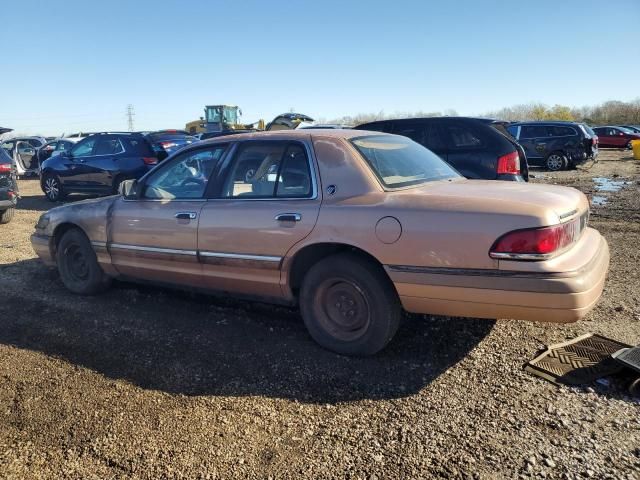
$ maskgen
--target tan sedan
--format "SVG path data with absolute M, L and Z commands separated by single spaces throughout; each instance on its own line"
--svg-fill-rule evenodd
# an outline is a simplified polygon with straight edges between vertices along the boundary
M 310 335 L 324 347 L 346 354 L 368 355 L 379 351 L 393 338 L 403 309 L 409 312 L 484 318 L 508 318 L 552 322 L 572 322 L 587 314 L 602 293 L 609 260 L 608 244 L 597 231 L 587 227 L 589 204 L 582 192 L 566 187 L 464 179 L 429 150 L 404 137 L 354 130 L 308 130 L 235 135 L 202 142 L 180 151 L 136 182 L 126 182 L 122 195 L 79 202 L 52 209 L 40 217 L 31 243 L 45 264 L 57 266 L 65 286 L 78 294 L 93 294 L 107 287 L 111 278 L 122 278 L 242 296 L 299 306 Z

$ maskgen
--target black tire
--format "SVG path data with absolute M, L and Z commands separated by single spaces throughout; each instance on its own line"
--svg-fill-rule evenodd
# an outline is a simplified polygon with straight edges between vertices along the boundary
M 566 156 L 561 152 L 551 152 L 547 157 L 545 161 L 546 168 L 550 171 L 557 171 L 566 170 L 568 166 L 568 160 Z
M 303 279 L 300 296 L 300 306 L 305 325 L 313 339 L 323 347 L 339 354 L 361 356 L 373 355 L 383 349 L 394 336 L 398 328 L 401 316 L 401 305 L 394 286 L 381 267 L 366 259 L 352 254 L 336 254 L 321 260 L 310 269 Z
M 633 149 L 633 145 L 631 140 L 627 143 L 626 147 L 628 150 L 632 150 Z
M 10 222 L 13 218 L 15 213 L 15 207 L 10 208 L 3 211 L 0 211 L 0 224 L 6 224 Z
M 57 202 L 62 200 L 66 197 L 66 193 L 59 178 L 55 175 L 50 173 L 46 173 L 42 178 L 41 187 L 47 199 L 52 202 Z
M 59 274 L 64 285 L 74 293 L 84 295 L 92 295 L 104 290 L 110 285 L 110 278 L 106 276 L 98 263 L 97 258 L 86 235 L 78 229 L 74 228 L 65 232 L 58 244 L 56 257 Z

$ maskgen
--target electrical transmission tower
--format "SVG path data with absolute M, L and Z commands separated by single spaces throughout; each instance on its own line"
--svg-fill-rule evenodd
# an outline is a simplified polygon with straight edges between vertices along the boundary
M 128 120 L 128 130 L 131 132 L 135 131 L 134 130 L 134 121 L 133 117 L 135 116 L 134 110 L 134 106 L 130 103 L 127 107 L 127 113 L 126 113 Z

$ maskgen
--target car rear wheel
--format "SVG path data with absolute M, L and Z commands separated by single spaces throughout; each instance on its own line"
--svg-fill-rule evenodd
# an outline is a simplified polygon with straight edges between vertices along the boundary
M 15 212 L 15 208 L 13 207 L 0 212 L 0 224 L 6 224 L 10 222 L 14 216 Z
M 547 169 L 551 171 L 558 171 L 566 169 L 568 165 L 568 161 L 566 157 L 562 154 L 558 152 L 553 152 L 547 157 L 546 162 Z
M 341 354 L 363 356 L 375 354 L 384 348 L 396 333 L 400 321 L 401 307 L 395 288 L 381 267 L 368 260 L 352 254 L 338 254 L 329 257 L 315 264 L 304 277 L 300 295 L 300 307 L 305 324 L 312 338 L 323 347 Z
M 64 191 L 61 183 L 59 179 L 56 175 L 50 174 L 46 174 L 42 181 L 42 189 L 46 196 L 48 200 L 52 202 L 56 202 L 62 200 L 66 195 Z
M 78 229 L 74 228 L 64 233 L 58 245 L 56 257 L 60 277 L 65 287 L 74 293 L 85 295 L 95 294 L 107 288 L 111 280 L 106 276 L 98 263 L 97 258 L 86 235 Z

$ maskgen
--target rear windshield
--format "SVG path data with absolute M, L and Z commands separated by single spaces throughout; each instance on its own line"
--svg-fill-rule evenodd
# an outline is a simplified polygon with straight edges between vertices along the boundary
M 584 133 L 590 136 L 595 136 L 596 134 L 593 129 L 591 129 L 588 125 L 584 124 L 578 124 L 581 129 L 582 129 Z
M 351 142 L 367 162 L 381 182 L 388 188 L 397 188 L 415 185 L 431 181 L 461 177 L 456 171 L 432 152 L 419 144 L 405 137 L 385 135 L 375 135 L 352 138 Z

